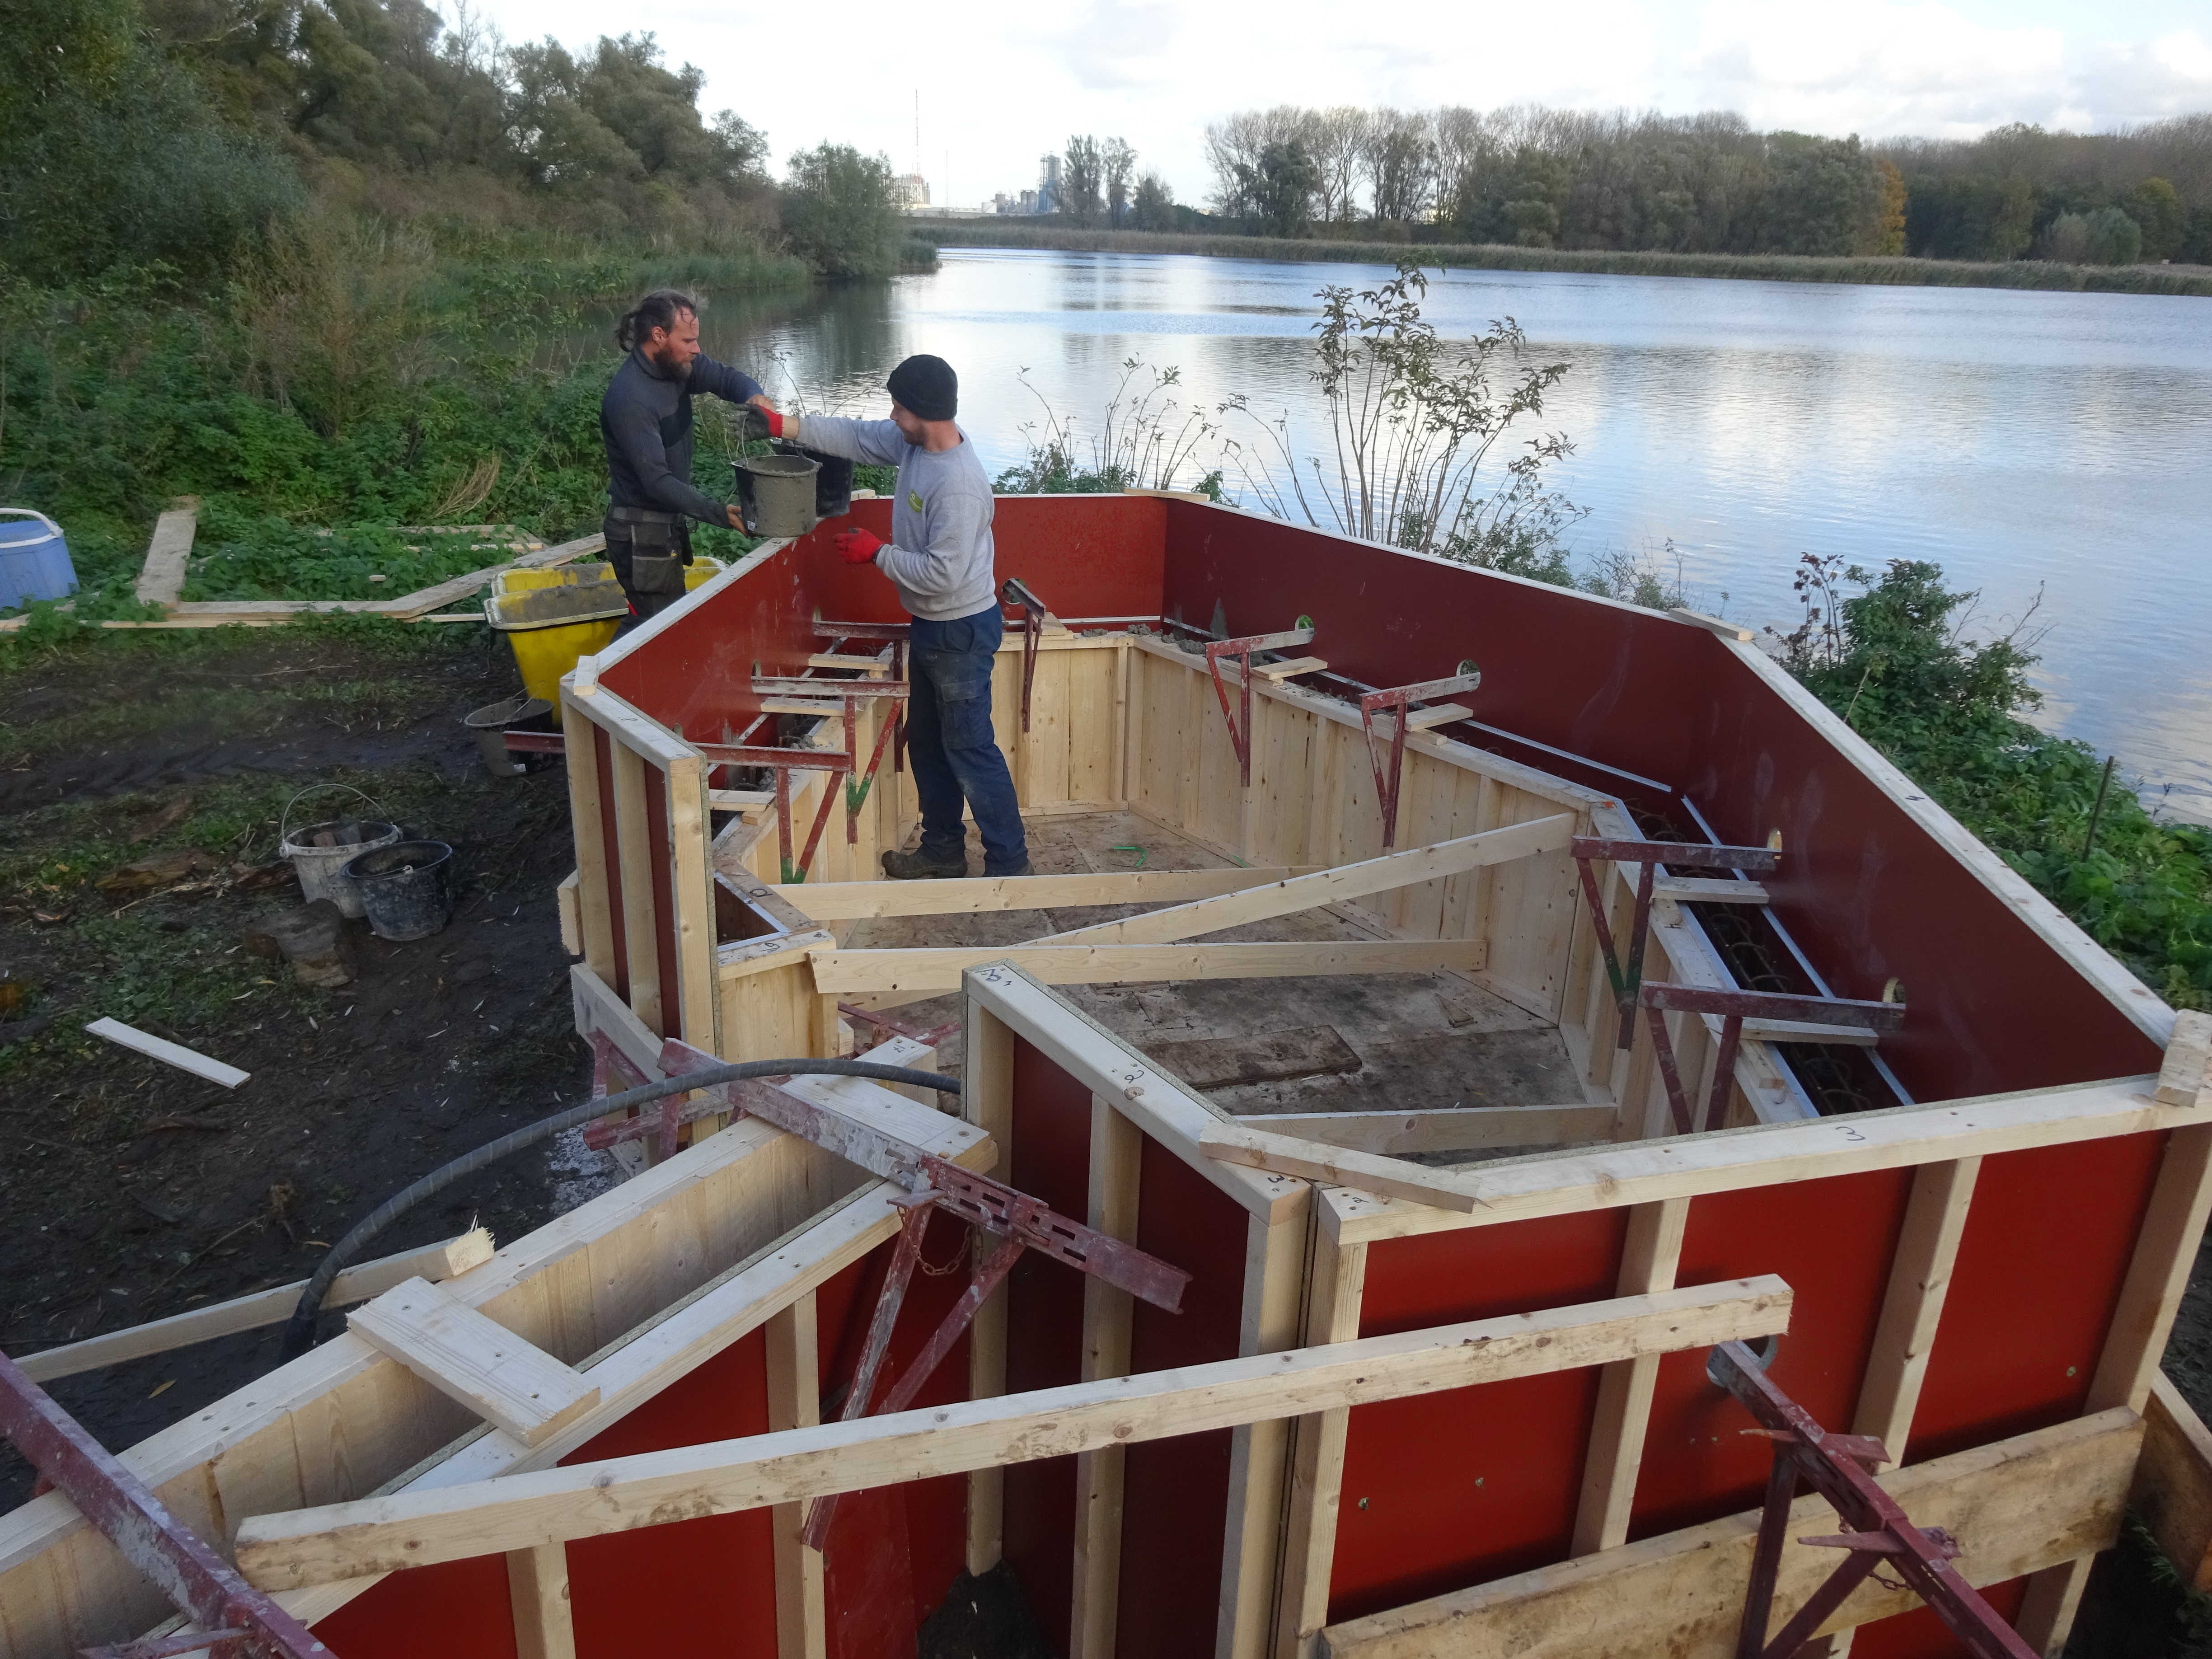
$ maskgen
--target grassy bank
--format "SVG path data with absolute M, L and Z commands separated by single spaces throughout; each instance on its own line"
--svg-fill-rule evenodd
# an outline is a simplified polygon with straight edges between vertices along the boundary
M 1198 254 L 1218 258 L 1389 265 L 1410 256 L 1427 264 L 1461 268 L 1832 283 L 1968 287 L 2212 296 L 2212 266 L 2074 266 L 2033 259 L 1989 264 L 1904 258 L 1815 258 L 1539 249 L 1504 245 L 1384 242 L 1097 230 L 963 220 L 920 222 L 915 229 L 945 246 L 1033 248 L 1081 252 Z

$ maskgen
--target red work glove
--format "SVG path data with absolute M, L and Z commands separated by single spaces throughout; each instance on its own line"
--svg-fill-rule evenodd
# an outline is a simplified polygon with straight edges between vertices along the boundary
M 833 544 L 844 560 L 850 564 L 872 564 L 879 549 L 887 544 L 870 532 L 855 529 L 840 532 L 833 538 Z
M 760 412 L 764 418 L 769 437 L 781 440 L 786 435 L 787 420 L 781 414 L 772 409 L 762 408 Z

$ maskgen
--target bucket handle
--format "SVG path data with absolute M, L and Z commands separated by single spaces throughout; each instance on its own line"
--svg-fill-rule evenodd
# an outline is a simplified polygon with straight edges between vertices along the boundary
M 58 539 L 64 535 L 61 528 L 52 518 L 36 510 L 26 507 L 0 507 L 0 515 L 26 516 L 40 520 Z
M 343 791 L 357 797 L 366 802 L 380 814 L 386 811 L 378 801 L 355 787 L 339 783 L 331 782 L 309 786 L 296 793 L 287 804 L 280 821 L 280 830 L 277 846 L 281 848 L 289 840 L 289 813 L 300 799 L 314 793 L 333 791 Z

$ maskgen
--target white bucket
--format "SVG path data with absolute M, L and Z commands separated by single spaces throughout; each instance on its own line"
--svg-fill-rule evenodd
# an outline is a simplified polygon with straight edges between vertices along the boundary
M 289 831 L 289 812 L 300 798 L 316 790 L 302 790 L 288 805 L 280 829 L 279 856 L 293 863 L 306 902 L 327 898 L 348 918 L 361 919 L 365 915 L 364 905 L 353 881 L 343 873 L 346 864 L 362 854 L 396 843 L 401 837 L 398 825 L 380 820 L 339 819 L 309 824 L 298 832 Z M 374 809 L 381 811 L 375 801 L 348 786 L 332 785 L 318 787 L 356 794 Z

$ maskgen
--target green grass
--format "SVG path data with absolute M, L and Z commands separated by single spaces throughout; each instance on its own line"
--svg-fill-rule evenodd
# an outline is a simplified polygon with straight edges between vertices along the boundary
M 922 222 L 915 229 L 941 246 L 1200 255 L 1231 258 L 1390 265 L 1408 256 L 1429 265 L 1462 268 L 1877 285 L 1921 285 L 2212 296 L 2212 267 L 2064 265 L 2035 259 L 1990 264 L 1899 258 L 1826 258 L 1540 249 L 1510 246 L 1153 233 L 945 221 Z

